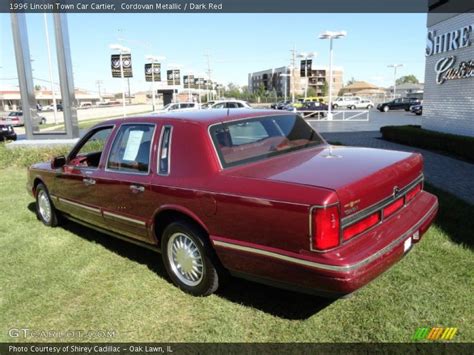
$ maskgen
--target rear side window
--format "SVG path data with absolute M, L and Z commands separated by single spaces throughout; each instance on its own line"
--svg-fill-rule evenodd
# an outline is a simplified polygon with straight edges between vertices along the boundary
M 107 169 L 121 172 L 138 173 L 149 173 L 149 168 L 151 147 L 155 126 L 150 124 L 129 124 L 125 125 L 122 125 L 115 138 L 107 164 Z
M 158 175 L 169 175 L 170 171 L 170 152 L 172 133 L 172 126 L 163 126 L 162 132 L 160 140 L 160 144 L 158 156 Z

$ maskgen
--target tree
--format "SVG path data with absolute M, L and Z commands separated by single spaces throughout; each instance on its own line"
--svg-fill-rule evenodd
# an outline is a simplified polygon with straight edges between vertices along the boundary
M 34 87 L 35 91 L 40 91 L 42 89 L 41 85 L 35 85 Z
M 347 83 L 346 85 L 352 85 L 356 81 L 354 77 L 352 77 Z
M 316 92 L 315 88 L 311 87 L 308 87 L 307 93 L 307 97 L 313 97 L 317 96 L 317 92 Z
M 416 76 L 412 74 L 410 75 L 403 76 L 397 79 L 396 82 L 397 85 L 408 83 L 412 83 L 417 84 L 419 83 L 419 81 L 416 77 Z
M 326 97 L 327 95 L 328 97 L 329 90 L 329 86 L 326 80 L 323 85 L 321 91 L 322 89 L 322 96 Z

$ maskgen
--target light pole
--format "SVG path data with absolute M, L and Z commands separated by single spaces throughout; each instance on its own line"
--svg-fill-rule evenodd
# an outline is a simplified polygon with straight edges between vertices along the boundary
M 333 74 L 332 66 L 333 54 L 333 39 L 343 38 L 347 35 L 347 31 L 340 31 L 336 32 L 330 31 L 325 31 L 319 35 L 319 39 L 329 39 L 330 43 L 330 47 L 329 68 L 329 89 L 328 112 L 328 120 L 333 120 L 332 111 L 332 96 Z
M 123 117 L 126 117 L 126 112 L 125 93 L 125 83 L 124 79 L 123 62 L 123 57 L 122 59 L 123 54 L 125 54 L 130 53 L 130 49 L 119 44 L 110 44 L 110 49 L 114 50 L 119 51 L 120 69 L 121 76 L 122 90 L 122 101 L 123 113 Z
M 164 61 L 166 58 L 163 56 L 157 56 L 149 55 L 145 57 L 145 59 L 151 62 L 152 83 L 152 107 L 154 112 L 156 109 L 156 102 L 155 98 L 156 94 L 155 85 L 155 66 L 154 64 L 159 61 Z
M 49 75 L 51 92 L 53 103 L 54 120 L 54 124 L 57 124 L 57 105 L 56 98 L 54 90 L 53 76 L 52 71 L 52 65 L 51 56 L 50 45 L 48 27 L 47 19 L 47 15 L 48 14 L 44 13 L 44 21 L 45 33 L 47 49 L 48 59 Z
M 395 69 L 394 70 L 394 78 L 393 95 L 393 99 L 397 98 L 396 97 L 396 78 L 397 68 L 402 67 L 403 67 L 403 64 L 392 64 L 387 66 L 387 67 Z
M 284 100 L 286 103 L 287 99 L 287 80 L 288 80 L 287 78 L 291 76 L 291 74 L 285 73 L 280 73 L 280 76 L 283 77 L 284 77 Z
M 305 87 L 304 96 L 305 102 L 307 98 L 308 85 L 309 79 L 308 80 L 307 66 L 308 68 L 307 61 L 310 59 L 314 57 L 316 57 L 317 53 L 313 52 L 307 53 L 303 52 L 298 54 L 298 57 L 303 59 L 305 63 Z

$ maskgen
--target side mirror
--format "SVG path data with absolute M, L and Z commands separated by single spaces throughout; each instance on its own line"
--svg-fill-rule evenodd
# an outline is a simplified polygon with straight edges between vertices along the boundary
M 57 169 L 62 167 L 66 164 L 66 160 L 65 156 L 57 156 L 56 158 L 55 156 L 51 162 L 51 168 L 53 169 Z

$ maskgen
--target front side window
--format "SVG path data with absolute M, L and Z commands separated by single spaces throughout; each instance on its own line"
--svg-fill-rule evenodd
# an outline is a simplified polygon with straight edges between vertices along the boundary
M 113 125 L 108 127 L 103 127 L 96 130 L 87 138 L 83 141 L 72 151 L 69 157 L 69 165 L 80 167 L 97 168 L 99 164 L 102 154 L 108 139 L 113 129 Z
M 224 123 L 211 126 L 210 130 L 211 136 L 220 160 L 223 167 L 229 167 L 246 163 L 265 159 L 273 156 L 285 154 L 289 152 L 319 145 L 325 142 L 304 120 L 301 116 L 291 115 L 283 115 L 281 116 L 273 116 L 263 117 Z
M 122 126 L 117 134 L 112 147 L 107 165 L 107 170 L 114 170 L 122 172 L 139 173 L 149 173 L 149 168 L 151 147 L 155 125 L 149 124 L 128 124 Z

